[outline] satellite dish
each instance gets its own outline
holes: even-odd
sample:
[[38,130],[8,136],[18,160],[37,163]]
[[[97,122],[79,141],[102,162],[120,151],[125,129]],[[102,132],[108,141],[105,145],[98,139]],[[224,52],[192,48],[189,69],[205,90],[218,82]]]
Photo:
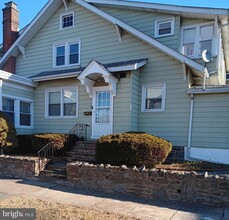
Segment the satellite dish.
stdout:
[[202,59],[203,59],[205,63],[209,63],[213,58],[211,52],[207,50],[203,50],[202,55]]

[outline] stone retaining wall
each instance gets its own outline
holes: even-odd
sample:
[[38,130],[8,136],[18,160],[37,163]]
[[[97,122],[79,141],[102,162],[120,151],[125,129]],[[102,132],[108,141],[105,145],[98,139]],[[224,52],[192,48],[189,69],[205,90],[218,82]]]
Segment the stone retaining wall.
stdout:
[[103,164],[97,165],[79,162],[67,164],[67,179],[76,186],[88,189],[101,191],[109,193],[118,193],[148,198],[151,199],[161,199],[173,201],[180,201],[205,205],[224,207],[229,207],[229,176],[222,177],[216,176],[211,176],[206,173],[202,175],[192,172],[178,172],[162,170],[152,169],[151,170],[143,168],[139,169],[135,167],[131,168],[124,166],[117,167]]
[[[0,176],[8,176],[12,177],[25,178],[32,177],[39,174],[39,161],[37,157],[33,157],[13,156],[7,156],[1,155],[0,158]],[[43,163],[46,163],[46,161],[43,161]],[[44,165],[45,164],[41,165],[44,166]]]

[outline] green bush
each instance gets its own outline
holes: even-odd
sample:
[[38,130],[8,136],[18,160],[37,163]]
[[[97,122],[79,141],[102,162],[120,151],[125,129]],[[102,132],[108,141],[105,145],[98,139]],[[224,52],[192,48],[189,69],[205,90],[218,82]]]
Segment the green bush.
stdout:
[[96,158],[97,162],[102,163],[106,163],[114,165],[120,165],[124,164],[128,166],[140,166],[144,165],[148,167],[152,167],[162,162],[166,159],[172,148],[172,144],[164,139],[142,132],[129,132],[125,133],[103,136],[98,139],[96,146]]
[[10,118],[8,118],[8,117],[5,113],[0,111],[0,148],[4,149],[4,151],[8,151],[9,149],[9,147],[16,147],[17,145],[16,130],[14,125]]
[[42,148],[47,144],[51,142],[54,149],[54,154],[57,156],[63,155],[68,151],[69,151],[78,139],[79,138],[75,135],[69,135],[67,138],[66,134],[59,134],[50,133],[46,134],[41,134],[23,135],[19,135],[17,136],[19,144],[17,148],[14,151],[14,153],[19,154],[32,154],[36,155],[38,151]]

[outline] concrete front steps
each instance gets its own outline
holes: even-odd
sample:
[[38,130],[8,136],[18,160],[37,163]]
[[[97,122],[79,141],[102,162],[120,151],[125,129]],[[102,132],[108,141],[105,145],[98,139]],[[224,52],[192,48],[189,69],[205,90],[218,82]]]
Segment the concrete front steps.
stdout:
[[63,160],[61,160],[55,161],[55,158],[54,161],[55,162],[46,165],[45,169],[41,171],[39,175],[39,179],[42,180],[53,182],[62,182],[66,181],[66,168],[67,162]]
[[67,153],[67,155],[66,159],[68,162],[79,161],[92,162],[92,163],[96,161],[95,157],[96,145],[96,141],[77,141],[75,145],[75,146],[72,147],[72,150]]

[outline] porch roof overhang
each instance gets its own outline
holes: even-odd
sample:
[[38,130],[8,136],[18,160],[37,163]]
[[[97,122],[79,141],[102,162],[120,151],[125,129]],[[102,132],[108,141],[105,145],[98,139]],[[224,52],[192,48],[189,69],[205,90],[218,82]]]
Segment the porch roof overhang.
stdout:
[[79,79],[82,85],[85,85],[86,90],[90,98],[92,98],[93,92],[93,87],[96,82],[96,78],[100,75],[109,86],[109,88],[113,96],[116,96],[116,85],[118,81],[118,78],[117,78],[105,67],[100,63],[95,60],[91,60],[85,68],[80,74],[77,78]]
[[0,70],[0,79],[6,81],[16,84],[22,85],[25,86],[34,88],[37,87],[36,82],[35,84],[32,80],[25,77],[19,76],[15,74],[10,73],[2,70]]
[[[38,82],[51,80],[76,77],[86,68],[84,67],[78,67],[80,68],[65,69],[61,70],[49,71],[45,71],[30,77],[31,80],[33,80],[33,82]],[[117,62],[105,64],[102,66],[105,68],[111,73],[117,72],[128,71],[136,70],[147,64],[148,60],[149,59],[135,59],[137,60],[132,60]]]

